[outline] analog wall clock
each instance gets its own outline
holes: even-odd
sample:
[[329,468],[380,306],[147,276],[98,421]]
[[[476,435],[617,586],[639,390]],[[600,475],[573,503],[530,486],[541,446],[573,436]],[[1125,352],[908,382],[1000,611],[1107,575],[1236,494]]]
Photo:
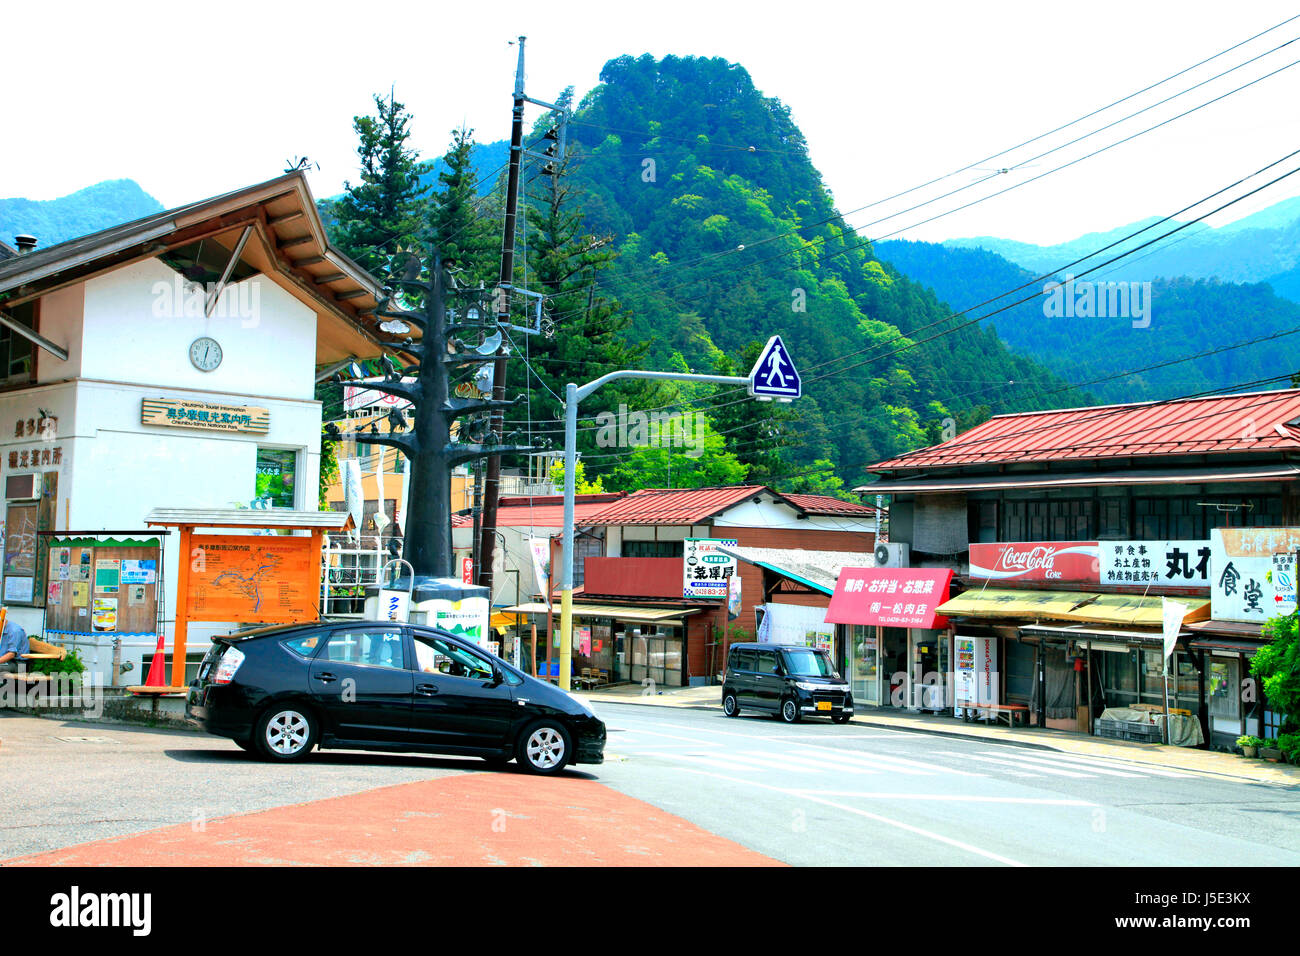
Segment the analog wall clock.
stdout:
[[207,372],[215,370],[222,362],[223,355],[221,346],[216,340],[210,337],[204,336],[193,341],[189,348],[189,359],[196,369]]

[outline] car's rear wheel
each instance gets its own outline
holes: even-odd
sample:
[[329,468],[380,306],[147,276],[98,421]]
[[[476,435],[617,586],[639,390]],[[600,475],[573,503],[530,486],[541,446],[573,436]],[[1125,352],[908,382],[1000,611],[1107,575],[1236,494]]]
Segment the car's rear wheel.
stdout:
[[562,725],[555,721],[543,720],[530,725],[519,737],[516,748],[517,763],[526,771],[537,774],[555,774],[564,768],[571,759],[572,748],[570,735]]
[[308,709],[295,705],[273,707],[267,710],[259,721],[254,736],[254,741],[259,752],[269,759],[282,762],[289,762],[305,758],[315,744],[317,729],[315,718]]
[[799,722],[801,715],[799,707],[796,701],[792,698],[787,698],[782,704],[780,714],[782,721],[786,723],[791,724]]
[[722,706],[724,714],[729,717],[737,717],[740,713],[740,708],[736,697],[734,693],[728,693],[723,696]]

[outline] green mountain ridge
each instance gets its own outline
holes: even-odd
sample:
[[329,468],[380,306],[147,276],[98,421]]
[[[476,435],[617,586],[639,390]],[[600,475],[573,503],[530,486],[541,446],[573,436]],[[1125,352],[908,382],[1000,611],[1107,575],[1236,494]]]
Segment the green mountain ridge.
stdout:
[[21,198],[0,199],[0,237],[11,244],[14,236],[24,234],[34,235],[42,248],[138,219],[163,210],[163,206],[131,179],[118,179],[100,182],[54,200],[32,200]]

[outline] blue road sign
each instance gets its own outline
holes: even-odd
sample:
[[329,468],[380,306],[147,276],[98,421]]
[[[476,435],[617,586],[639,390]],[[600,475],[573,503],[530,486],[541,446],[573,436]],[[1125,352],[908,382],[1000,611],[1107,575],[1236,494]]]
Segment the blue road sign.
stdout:
[[749,394],[758,398],[795,399],[802,395],[801,380],[779,335],[775,335],[770,338],[749,376]]

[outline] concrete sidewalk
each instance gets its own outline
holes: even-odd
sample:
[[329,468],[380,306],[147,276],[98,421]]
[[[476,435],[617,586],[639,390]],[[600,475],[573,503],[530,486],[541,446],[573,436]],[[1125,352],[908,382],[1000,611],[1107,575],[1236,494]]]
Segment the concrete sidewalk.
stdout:
[[[860,712],[852,720],[853,724],[880,727],[898,731],[980,739],[1043,748],[1066,754],[1109,758],[1161,766],[1171,769],[1213,774],[1275,785],[1300,787],[1300,768],[1283,763],[1274,764],[1260,759],[1247,759],[1237,755],[1187,748],[1105,739],[1061,731],[1032,728],[1011,728],[980,723],[967,723],[958,719],[873,707]],[[633,704],[650,706],[717,710],[720,715],[720,686],[651,689],[635,685],[622,685],[579,695],[592,702]]]

